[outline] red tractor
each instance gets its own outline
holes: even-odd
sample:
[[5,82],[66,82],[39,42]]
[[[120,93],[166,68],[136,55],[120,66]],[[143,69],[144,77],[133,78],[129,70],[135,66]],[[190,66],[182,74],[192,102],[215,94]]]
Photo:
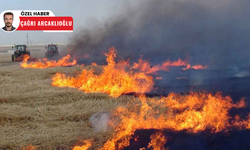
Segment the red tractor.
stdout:
[[46,47],[44,48],[47,49],[46,54],[45,52],[45,57],[48,57],[59,56],[58,45],[54,44],[50,44]]

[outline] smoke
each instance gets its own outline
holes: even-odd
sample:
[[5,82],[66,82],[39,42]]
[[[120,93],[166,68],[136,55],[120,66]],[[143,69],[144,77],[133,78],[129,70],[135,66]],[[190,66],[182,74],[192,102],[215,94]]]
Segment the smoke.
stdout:
[[[104,23],[100,22],[91,22],[92,26],[86,29],[79,31],[71,40],[70,47],[74,50],[70,51],[75,55],[84,54],[90,54],[91,58],[90,62],[95,61],[99,63],[105,62],[105,56],[102,54],[108,50],[113,45],[117,50],[119,55],[126,59],[136,60],[141,55],[154,63],[158,63],[169,58],[172,60],[179,58],[185,59],[188,55],[192,64],[198,63],[206,64],[213,68],[221,68],[248,67],[250,51],[249,52],[250,45],[249,41],[250,37],[250,20],[249,18],[250,12],[248,8],[250,2],[246,0],[239,1],[227,0],[214,0],[210,1],[200,0],[157,0],[153,1],[148,0],[139,2],[137,5],[130,4],[124,5],[124,9],[117,11],[108,19]],[[88,60],[82,59],[83,62]]]
[[107,123],[109,123],[109,119],[110,115],[108,112],[98,112],[100,113],[96,113],[92,115],[89,119],[91,123],[95,130],[95,132],[106,132],[108,129],[109,124]]
[[158,91],[167,92],[187,92],[191,90],[205,90],[210,92],[221,91],[228,93],[236,91],[242,91],[243,95],[248,92],[246,87],[250,84],[249,79],[242,79],[230,78],[239,76],[239,71],[249,71],[250,57],[250,9],[247,7],[250,6],[250,1],[246,0],[237,1],[233,0],[212,0],[208,1],[204,0],[143,0],[136,4],[130,3],[124,4],[124,9],[114,10],[113,15],[103,22],[92,21],[89,28],[84,28],[72,37],[69,47],[71,48],[71,55],[78,56],[89,54],[90,58],[81,58],[78,63],[90,64],[92,62],[99,64],[104,64],[106,58],[104,54],[110,47],[114,46],[118,52],[118,56],[117,60],[124,59],[129,59],[131,63],[138,60],[142,54],[143,59],[149,60],[153,65],[158,64],[168,59],[173,60],[188,58],[191,65],[197,64],[208,65],[210,69],[204,70],[188,70],[190,71],[171,70],[171,73],[165,72],[160,72],[159,76],[164,77],[156,82],[155,86],[158,87]]
[[241,71],[239,72],[234,76],[240,78],[249,77],[250,76],[250,72],[248,71]]

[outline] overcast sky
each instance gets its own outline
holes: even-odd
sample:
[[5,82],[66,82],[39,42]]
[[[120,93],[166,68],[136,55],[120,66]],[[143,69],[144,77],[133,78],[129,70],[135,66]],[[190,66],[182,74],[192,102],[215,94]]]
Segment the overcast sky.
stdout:
[[112,15],[118,12],[122,8],[125,3],[127,4],[129,0],[41,0],[21,0],[23,1],[17,0],[0,0],[0,13],[6,10],[51,10],[55,16],[72,16],[74,20],[74,33],[45,33],[41,31],[18,31],[11,33],[6,33],[0,30],[0,45],[6,45],[19,44],[26,43],[26,34],[29,33],[29,44],[58,43],[63,43],[67,44],[69,38],[75,34],[81,28],[91,25],[89,22],[93,22],[91,20],[103,21]]

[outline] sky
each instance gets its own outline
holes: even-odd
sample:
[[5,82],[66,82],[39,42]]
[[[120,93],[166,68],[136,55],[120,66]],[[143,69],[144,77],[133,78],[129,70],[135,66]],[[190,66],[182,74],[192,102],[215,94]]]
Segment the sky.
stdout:
[[124,4],[128,2],[128,0],[85,0],[25,0],[0,0],[0,12],[7,10],[51,10],[55,16],[69,16],[73,17],[74,21],[74,29],[73,33],[45,33],[41,31],[18,31],[10,33],[6,33],[0,30],[0,45],[6,45],[21,44],[26,43],[26,38],[27,32],[29,35],[29,44],[38,44],[55,43],[59,43],[66,44],[69,42],[69,38],[75,34],[81,29],[82,29],[92,25],[88,22],[92,22],[95,20],[101,22],[114,14],[122,8]]

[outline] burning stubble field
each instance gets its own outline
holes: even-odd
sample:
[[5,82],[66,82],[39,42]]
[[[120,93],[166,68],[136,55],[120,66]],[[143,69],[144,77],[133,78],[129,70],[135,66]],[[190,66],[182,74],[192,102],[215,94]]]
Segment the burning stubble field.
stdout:
[[[86,94],[81,91],[74,90],[76,89],[52,87],[51,84],[51,77],[57,72],[69,74],[77,70],[81,70],[79,66],[71,67],[59,67],[43,69],[27,69],[21,68],[19,63],[12,63],[8,62],[10,57],[6,59],[6,55],[0,55],[0,61],[4,59],[8,60],[0,63],[4,64],[0,68],[0,140],[0,149],[20,149],[30,144],[37,146],[41,149],[69,149],[76,143],[78,139],[94,138],[98,141],[95,147],[101,146],[108,138],[110,134],[109,133],[101,134],[95,133],[88,119],[94,112],[107,111],[114,109],[117,105],[125,105],[131,97],[125,96],[118,98],[112,98],[105,94]],[[97,73],[101,70],[97,67],[96,67]]]
[[[95,10],[84,2],[64,5],[73,8],[72,14],[78,22],[73,34],[64,33],[60,34],[30,34],[32,40],[28,43],[47,41],[68,41],[67,45],[61,45],[59,54],[66,57],[59,58],[55,61],[49,61],[45,59],[29,63],[33,59],[23,55],[24,60],[22,64],[10,62],[10,46],[0,46],[0,149],[47,150],[63,149],[72,150],[150,150],[250,150],[250,69],[249,65],[250,47],[249,40],[250,34],[249,30],[250,1],[218,0],[211,1],[191,0],[143,0],[135,4],[119,2],[121,6],[110,4],[110,8],[100,5],[93,4],[99,10],[105,7],[109,12],[100,11],[101,17],[91,19]],[[45,45],[28,45],[28,49],[31,53],[31,57],[41,58],[45,56]],[[21,35],[5,41],[23,40]],[[90,7],[91,11],[85,13],[83,11],[84,6]],[[3,36],[4,40],[11,36]],[[66,56],[61,52],[71,54]],[[110,46],[116,46],[117,52],[114,48]]]
[[[182,67],[182,71],[201,69],[206,69],[208,66],[196,65],[191,66],[187,61],[180,60],[172,61],[167,60],[160,65],[150,66],[149,62],[141,59],[131,67],[127,61],[115,62],[116,52],[112,47],[106,55],[107,65],[99,66],[95,64],[88,66],[77,65],[68,67],[59,63],[45,62],[41,61],[33,63],[24,61],[21,65],[18,63],[10,63],[6,58],[5,54],[1,56],[2,60],[0,70],[0,135],[0,149],[72,149],[76,150],[97,149],[156,149],[237,149],[246,149],[250,146],[246,139],[249,138],[250,119],[247,112],[244,110],[247,100],[243,98],[235,100],[220,93],[214,94],[202,92],[198,93],[191,92],[183,95],[179,94],[171,93],[167,96],[148,98],[143,95],[131,96],[123,94],[134,93],[147,93],[154,89],[154,77],[150,75],[162,70],[169,71],[170,67]],[[109,112],[109,128],[107,132],[96,132],[89,119],[94,114],[100,112]],[[103,123],[102,117],[98,118],[94,125],[95,126]],[[243,137],[245,139],[233,141],[235,138],[239,139]],[[51,67],[52,64],[57,67]]]

